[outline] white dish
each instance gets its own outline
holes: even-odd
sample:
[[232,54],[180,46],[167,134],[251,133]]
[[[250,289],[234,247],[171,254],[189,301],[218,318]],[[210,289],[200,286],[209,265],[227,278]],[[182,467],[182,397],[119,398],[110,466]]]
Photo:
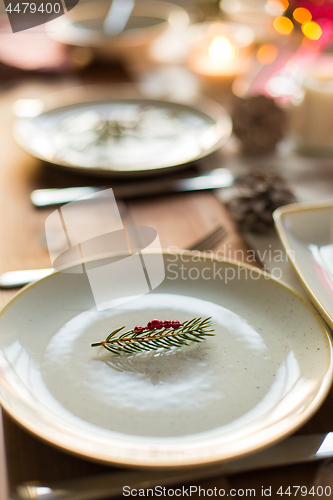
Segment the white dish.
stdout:
[[[166,279],[155,291],[118,309],[96,310],[85,274],[54,274],[22,290],[2,311],[0,318],[0,403],[18,422],[43,439],[64,449],[99,461],[137,466],[186,466],[227,460],[245,455],[272,444],[297,429],[316,411],[328,392],[332,378],[332,344],[327,327],[314,307],[291,289],[256,269],[229,262],[221,262],[184,251],[181,255],[165,254]],[[213,317],[216,335],[203,342],[171,351],[115,357],[104,349],[89,347],[92,342],[103,340],[112,329],[124,324],[128,327],[143,324],[152,318],[185,320],[197,316]],[[151,254],[147,259],[159,259],[158,255]]]
[[108,175],[136,173],[149,173],[163,171],[198,159],[208,155],[219,148],[231,135],[231,120],[223,108],[214,103],[213,113],[186,105],[164,101],[140,99],[106,99],[62,106],[45,112],[31,118],[22,118],[17,121],[14,128],[14,135],[19,144],[29,153],[45,161],[83,172]]
[[302,283],[315,305],[333,329],[333,200],[315,203],[302,203],[289,205],[278,209],[274,214],[274,218],[278,233],[291,262]]
[[[139,63],[148,66],[154,64],[154,46],[164,40],[166,35],[181,39],[190,23],[189,15],[185,9],[168,1],[144,0],[136,0],[130,16],[123,30],[116,34],[111,34],[106,31],[105,24],[110,8],[110,2],[93,0],[79,5],[65,16],[60,17],[51,22],[49,36],[59,42],[70,46],[85,47],[91,49],[98,58],[124,61],[126,65],[130,67]],[[168,44],[172,45],[172,41]]]

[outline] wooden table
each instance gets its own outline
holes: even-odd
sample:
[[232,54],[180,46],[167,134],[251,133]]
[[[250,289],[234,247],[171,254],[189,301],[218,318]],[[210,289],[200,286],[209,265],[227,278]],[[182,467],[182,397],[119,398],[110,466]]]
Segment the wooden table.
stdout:
[[[1,139],[0,160],[0,268],[1,272],[24,268],[50,267],[49,254],[41,242],[45,219],[53,209],[37,210],[32,206],[29,197],[31,190],[45,183],[52,183],[53,179],[64,183],[85,182],[81,179],[70,178],[67,174],[49,170],[45,165],[27,155],[15,144],[11,132],[13,117],[11,111],[12,104],[17,98],[39,97],[59,89],[73,86],[76,82],[61,79],[56,82],[45,83],[36,81],[19,85],[0,96],[0,135]],[[235,249],[247,249],[246,245],[235,229],[225,209],[213,193],[203,192],[194,194],[171,195],[127,202],[127,208],[133,223],[149,225],[157,228],[163,248],[174,245],[180,248],[186,248],[218,224],[226,226],[230,235],[223,244]],[[71,456],[40,441],[15,424],[8,415],[3,414],[9,483],[11,489],[20,482],[35,480],[43,481],[69,478],[109,471],[110,468]],[[312,486],[316,475],[319,463],[235,474],[226,478],[215,478],[199,483],[203,488],[254,488],[257,496],[263,496],[262,489],[271,489],[271,498],[284,498],[276,493],[280,485],[285,490],[288,486],[299,485]],[[331,391],[321,409],[299,432],[303,433],[333,431],[333,391]],[[220,159],[236,172],[252,165],[232,151],[232,146]],[[325,188],[329,187],[331,194],[333,185],[333,167],[330,172],[326,161],[318,166],[325,171]],[[307,187],[316,177],[314,160],[306,164]],[[4,306],[16,292],[0,291],[0,305]],[[301,168],[296,168],[290,178],[297,186],[297,178],[303,178]],[[276,168],[277,164],[285,165],[286,161],[282,154],[274,159],[270,168]]]

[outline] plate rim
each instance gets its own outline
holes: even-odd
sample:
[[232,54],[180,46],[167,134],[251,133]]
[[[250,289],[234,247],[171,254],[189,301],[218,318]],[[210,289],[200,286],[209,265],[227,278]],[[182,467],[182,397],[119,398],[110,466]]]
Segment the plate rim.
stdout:
[[178,17],[182,16],[184,26],[190,23],[189,16],[186,10],[179,5],[171,3],[165,0],[156,9],[156,5],[153,0],[147,0],[137,3],[134,15],[148,7],[148,10],[155,7],[154,16],[151,17],[163,18],[161,25],[142,28],[134,28],[114,35],[105,33],[99,34],[88,28],[82,29],[85,36],[82,37],[77,29],[69,19],[69,17],[75,21],[89,18],[88,13],[91,12],[92,4],[95,11],[99,11],[103,10],[103,0],[96,2],[91,1],[79,5],[80,8],[70,13],[70,16],[62,16],[51,21],[54,32],[49,33],[49,37],[65,45],[72,45],[82,47],[91,47],[97,49],[101,46],[102,42],[107,42],[111,40],[116,46],[121,48],[134,41],[146,42],[148,36],[157,35],[164,32],[170,23],[171,18],[175,12]]
[[324,317],[329,326],[333,329],[333,315],[331,315],[323,305],[308,283],[306,276],[303,271],[296,258],[292,259],[291,256],[293,251],[293,247],[290,243],[283,219],[286,216],[292,213],[310,211],[312,212],[316,210],[325,209],[333,209],[333,200],[328,199],[320,202],[313,202],[295,203],[278,208],[273,214],[274,221],[277,231],[280,240],[287,253],[288,259],[302,284],[309,297],[319,311]]
[[[16,142],[22,149],[33,157],[45,162],[46,164],[67,169],[71,172],[77,172],[108,177],[115,176],[121,176],[156,175],[177,169],[187,167],[185,166],[202,159],[219,150],[230,138],[232,131],[232,120],[230,115],[222,105],[208,98],[199,98],[193,102],[179,102],[161,98],[157,99],[131,95],[115,97],[111,95],[102,97],[93,95],[80,98],[74,102],[46,106],[38,115],[29,117],[17,117],[12,128],[14,138]],[[41,153],[37,152],[27,144],[27,141],[20,129],[26,123],[31,122],[39,117],[61,110],[97,104],[107,103],[138,102],[159,105],[165,108],[170,107],[184,108],[197,114],[204,115],[214,121],[216,126],[221,126],[223,133],[221,132],[217,141],[206,151],[202,150],[200,154],[189,159],[156,168],[152,167],[143,170],[139,168],[130,170],[115,168],[111,164],[109,168],[93,167],[87,167],[72,164],[57,158],[48,158]],[[90,86],[93,90],[97,90],[94,86]]]
[[[193,452],[194,458],[177,461],[174,456],[171,460],[168,456],[157,463],[153,448],[148,458],[148,455],[143,463],[142,458],[135,456],[137,452],[133,450],[131,456],[117,456],[117,448],[112,456],[87,446],[85,449],[74,444],[66,442],[66,435],[59,431],[53,437],[39,429],[38,422],[34,424],[26,418],[22,417],[4,400],[0,390],[0,403],[5,411],[20,425],[39,439],[56,448],[79,457],[110,465],[137,468],[171,469],[175,467],[180,467],[184,468],[223,463],[227,463],[232,460],[249,456],[276,444],[295,432],[309,420],[321,406],[330,390],[333,378],[333,343],[328,326],[311,302],[288,284],[264,271],[249,264],[230,259],[220,260],[212,255],[207,260],[216,261],[224,265],[230,265],[251,270],[273,282],[278,286],[286,289],[314,315],[322,334],[323,339],[328,349],[328,362],[322,382],[314,398],[288,428],[280,430],[258,447],[253,445],[240,453],[236,451],[226,457],[223,456],[223,444],[215,442],[210,456],[198,457]],[[24,287],[0,310],[0,318],[14,302],[40,283],[52,279],[61,272],[54,273]],[[176,254],[191,256],[201,254],[206,262],[208,256],[201,252],[183,250],[173,251],[172,255]],[[170,254],[170,252],[163,251],[163,256]],[[59,433],[63,436],[63,440],[59,439]],[[157,254],[152,250],[150,254]],[[0,386],[2,385],[0,376]]]

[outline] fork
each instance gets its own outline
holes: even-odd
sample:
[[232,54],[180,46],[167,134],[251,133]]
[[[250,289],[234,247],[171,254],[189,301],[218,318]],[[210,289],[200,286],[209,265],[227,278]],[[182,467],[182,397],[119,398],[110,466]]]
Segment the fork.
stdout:
[[[47,269],[38,269],[14,271],[0,274],[0,288],[6,289],[9,288],[19,288],[32,282],[48,276],[55,271],[51,268]],[[212,250],[228,236],[228,233],[223,226],[217,226],[216,228],[203,238],[193,244],[188,250],[203,252],[208,250]]]
[[227,230],[223,226],[219,225],[215,229],[192,245],[188,250],[194,251],[198,251],[202,252],[214,249],[223,241],[227,238],[228,234]]

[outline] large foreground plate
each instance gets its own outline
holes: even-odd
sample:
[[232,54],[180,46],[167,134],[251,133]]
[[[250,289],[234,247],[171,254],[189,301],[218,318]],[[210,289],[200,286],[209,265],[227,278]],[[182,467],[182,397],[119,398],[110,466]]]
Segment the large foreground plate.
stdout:
[[[179,466],[208,463],[239,457],[274,443],[299,427],[316,411],[328,392],[332,377],[332,345],[326,325],[314,307],[291,289],[257,270],[234,263],[222,262],[189,253],[178,255],[165,254],[166,280],[152,292],[120,307],[97,312],[86,275],[57,273],[22,290],[3,310],[0,317],[0,403],[18,422],[43,439],[72,452],[109,463],[128,464],[134,466]],[[103,349],[89,347],[92,342],[104,339],[110,331],[119,326],[145,325],[152,318],[185,320],[199,316],[213,318],[216,335],[201,343],[168,351],[117,357]],[[152,254],[146,260],[150,266],[159,256]]]
[[302,203],[289,205],[279,209],[275,212],[274,217],[279,236],[287,252],[289,259],[310,297],[329,325],[333,328],[333,201],[325,201],[318,203]]
[[22,118],[17,121],[14,128],[14,135],[19,144],[29,153],[45,161],[90,174],[104,174],[154,173],[167,170],[201,158],[217,150],[229,138],[231,131],[231,121],[225,110],[217,104],[212,105],[208,100],[203,109],[177,103],[143,99],[108,99],[74,104],[55,108],[32,118]]

